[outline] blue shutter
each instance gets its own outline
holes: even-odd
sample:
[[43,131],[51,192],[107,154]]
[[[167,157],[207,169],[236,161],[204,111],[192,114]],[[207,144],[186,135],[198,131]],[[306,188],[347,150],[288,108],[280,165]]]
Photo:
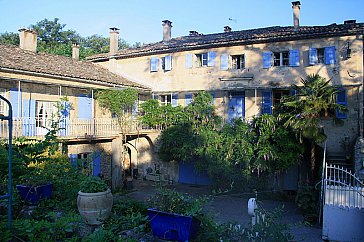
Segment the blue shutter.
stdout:
[[185,106],[186,106],[192,102],[192,94],[190,93],[186,93],[185,96]]
[[59,129],[60,127],[59,134],[61,136],[67,136],[69,133],[69,126],[68,128],[69,123],[71,106],[71,103],[66,101],[63,101],[62,104],[63,108],[60,112],[61,120],[60,118]]
[[69,154],[70,161],[72,166],[73,167],[77,168],[78,166],[78,155],[76,154]]
[[18,97],[19,92],[18,88],[11,88],[10,91],[10,101],[12,105],[13,111],[13,117],[15,118],[19,118],[21,113],[21,90],[20,93],[20,104],[18,107],[19,102]]
[[300,64],[300,59],[299,50],[290,50],[289,55],[289,65],[292,67],[298,67]]
[[156,58],[154,58],[154,57],[150,59],[150,70],[151,72],[155,72],[158,71],[158,60],[160,59]]
[[220,57],[220,66],[221,70],[228,70],[228,56],[229,58],[228,54],[222,54]]
[[[345,108],[347,105],[347,99],[346,90],[342,89],[341,91],[337,93],[336,98],[336,103],[344,106]],[[346,119],[347,117],[347,113],[345,112],[340,112],[337,108],[336,111],[336,117],[339,119]]]
[[192,68],[192,59],[193,55],[190,53],[188,54],[186,54],[185,63],[186,68]]
[[310,48],[309,51],[309,64],[312,65],[316,65],[317,63],[317,49],[315,48]]
[[207,66],[211,67],[214,66],[215,66],[215,64],[216,52],[208,52],[208,61]]
[[216,103],[216,96],[215,92],[212,92],[210,93],[212,97],[212,104],[215,105]]
[[165,56],[165,69],[166,71],[170,71],[172,68],[172,56],[168,55],[169,56]]
[[22,135],[25,136],[35,136],[35,100],[23,100],[23,111],[22,115],[23,119],[22,126]]
[[93,164],[92,175],[95,176],[100,176],[101,172],[101,153],[102,152],[98,151],[93,154]]
[[272,92],[270,91],[262,91],[262,114],[272,114]]
[[178,93],[174,93],[173,92],[172,97],[171,103],[172,107],[174,107],[178,106]]
[[329,65],[330,64],[335,64],[335,47],[333,46],[329,47],[326,47],[325,50],[325,64]]
[[91,97],[87,95],[81,94],[78,98],[78,118],[81,119],[92,119],[92,99]]
[[132,116],[135,117],[137,116],[138,112],[138,101],[136,100],[133,105],[132,108]]
[[263,52],[263,68],[270,68],[271,66],[271,52]]

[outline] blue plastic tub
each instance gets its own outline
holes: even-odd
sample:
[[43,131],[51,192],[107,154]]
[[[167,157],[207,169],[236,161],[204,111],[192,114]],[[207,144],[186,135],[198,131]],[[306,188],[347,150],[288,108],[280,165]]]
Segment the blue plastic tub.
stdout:
[[27,202],[31,203],[32,204],[36,204],[41,200],[39,199],[47,198],[51,198],[51,196],[53,189],[53,185],[54,184],[50,183],[49,184],[37,186],[21,185],[16,185],[16,187],[19,193],[21,198]]
[[152,209],[148,209],[148,214],[150,221],[153,233],[153,235],[161,239],[168,240],[185,242],[190,240],[196,237],[198,230],[200,226],[200,221],[192,216],[184,216],[172,213],[165,212],[161,211],[151,208]]

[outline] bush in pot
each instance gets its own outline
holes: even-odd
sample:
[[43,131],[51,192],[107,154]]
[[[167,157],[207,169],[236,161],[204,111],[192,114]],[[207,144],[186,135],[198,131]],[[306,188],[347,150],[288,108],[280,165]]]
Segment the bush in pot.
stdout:
[[110,215],[113,203],[113,197],[111,191],[108,187],[105,182],[98,177],[90,176],[81,182],[81,188],[78,193],[77,202],[77,206],[81,216],[85,219],[86,223],[93,225],[98,225],[103,223]]

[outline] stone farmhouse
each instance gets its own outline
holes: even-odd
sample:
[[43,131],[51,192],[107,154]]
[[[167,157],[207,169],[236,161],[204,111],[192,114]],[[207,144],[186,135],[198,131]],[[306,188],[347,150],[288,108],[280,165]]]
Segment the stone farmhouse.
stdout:
[[[336,112],[336,116],[344,121],[342,126],[335,126],[329,116],[323,120],[328,138],[327,143],[329,160],[344,163],[352,155],[354,144],[358,138],[363,136],[363,39],[364,23],[358,23],[354,20],[348,20],[341,24],[332,24],[325,26],[300,26],[300,1],[292,2],[293,16],[293,25],[285,27],[275,26],[271,27],[236,31],[225,25],[222,33],[206,34],[190,31],[189,35],[172,38],[172,21],[163,20],[163,38],[160,42],[143,45],[137,48],[118,50],[118,28],[110,28],[110,52],[89,57],[88,62],[84,62],[21,50],[15,47],[1,46],[0,58],[0,87],[12,101],[15,107],[21,106],[18,101],[23,100],[23,105],[30,108],[17,109],[18,117],[34,115],[39,116],[40,106],[26,100],[48,100],[49,95],[54,101],[62,95],[69,96],[72,103],[86,102],[84,111],[72,110],[70,117],[89,118],[105,117],[93,101],[92,94],[93,88],[135,87],[146,97],[157,99],[161,105],[188,105],[199,90],[209,91],[213,96],[218,112],[227,123],[234,118],[240,118],[248,120],[257,115],[275,113],[277,105],[283,95],[290,95],[292,91],[291,84],[300,85],[301,78],[305,79],[309,74],[317,74],[329,80],[341,90],[337,97],[337,102],[349,108],[347,113]],[[177,163],[163,164],[159,162],[152,146],[158,134],[154,133],[133,140],[130,144],[130,165],[140,174],[146,175],[155,174],[156,169],[167,179],[177,181],[197,180],[195,172]],[[78,144],[69,149],[69,154],[81,154],[89,148],[82,148],[82,144]],[[23,70],[27,63],[39,59],[44,65],[36,66],[28,65],[30,69]],[[108,136],[107,141],[109,146],[112,141]],[[25,90],[38,90],[33,93]],[[34,110],[32,114],[26,110]],[[90,145],[87,140],[84,145]],[[99,145],[104,143],[95,142]]]

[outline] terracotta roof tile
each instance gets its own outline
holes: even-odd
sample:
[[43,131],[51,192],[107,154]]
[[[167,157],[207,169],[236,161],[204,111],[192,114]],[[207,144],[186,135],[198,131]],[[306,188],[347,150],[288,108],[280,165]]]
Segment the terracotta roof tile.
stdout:
[[[119,58],[125,58],[150,55],[154,54],[167,53],[197,49],[202,49],[246,44],[261,43],[285,41],[301,39],[308,39],[334,36],[353,35],[364,30],[364,23],[353,23],[349,24],[333,24],[325,26],[302,26],[296,31],[293,26],[285,27],[276,26],[272,27],[254,29],[219,33],[203,35],[196,35],[173,38],[169,41],[162,41],[155,43],[143,45],[142,47],[129,49],[120,50],[114,57]],[[92,56],[86,59],[94,61],[102,61],[109,58],[109,54],[105,53]]]
[[77,61],[68,57],[44,53],[37,53],[30,51],[24,50],[16,46],[0,44],[0,68],[5,68],[15,70],[27,71],[35,73],[48,74],[63,77],[67,77],[90,81],[121,85],[139,88],[148,89],[148,88],[140,84],[136,83],[118,75],[117,75],[102,67],[89,61]]

